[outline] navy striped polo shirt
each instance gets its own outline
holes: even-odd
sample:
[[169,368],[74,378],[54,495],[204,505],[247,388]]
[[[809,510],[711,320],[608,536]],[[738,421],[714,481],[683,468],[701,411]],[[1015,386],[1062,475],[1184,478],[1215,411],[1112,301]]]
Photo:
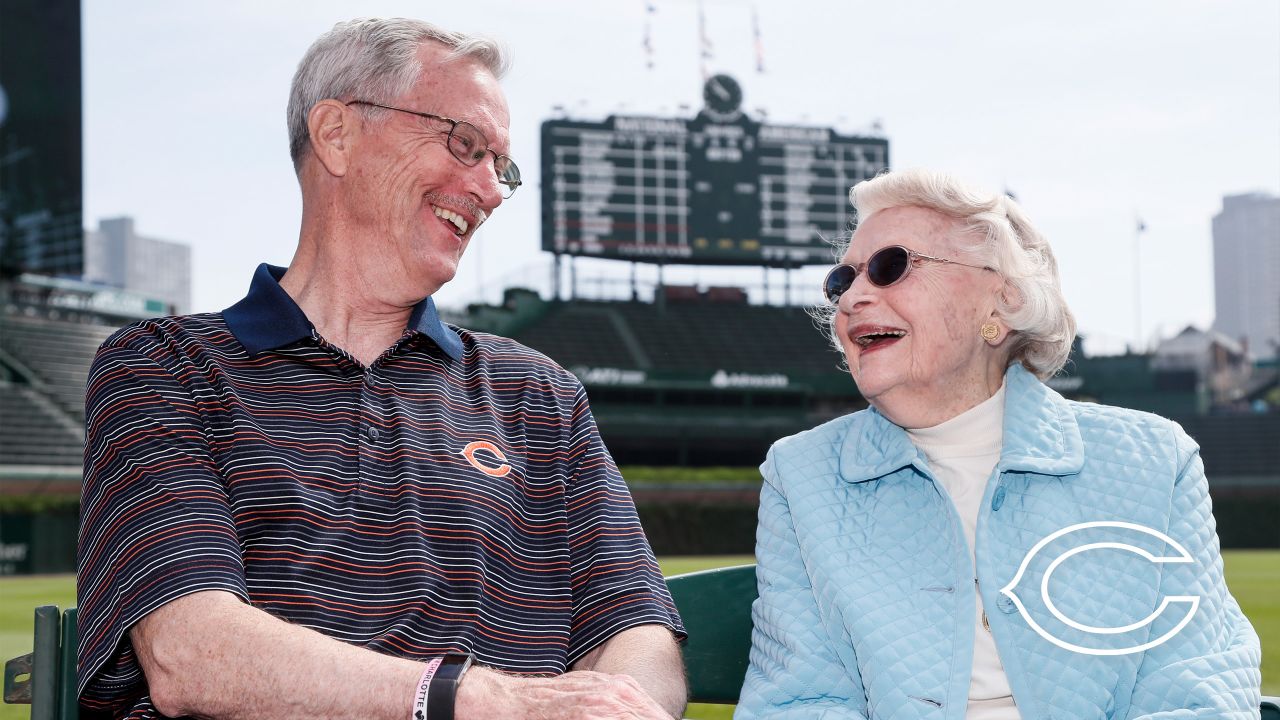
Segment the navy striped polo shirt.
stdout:
[[119,717],[156,717],[126,632],[135,622],[171,599],[200,590],[225,590],[280,618],[383,653],[416,659],[468,650],[482,663],[516,673],[560,673],[607,637],[640,624],[663,624],[682,637],[684,630],[636,516],[628,490],[598,434],[581,383],[552,360],[511,340],[444,325],[429,297],[417,306],[402,337],[368,368],[321,337],[278,282],[284,269],[261,265],[246,298],[225,312],[141,321],[116,333],[98,350],[85,391],[87,432],[79,559],[80,688],[83,710]]

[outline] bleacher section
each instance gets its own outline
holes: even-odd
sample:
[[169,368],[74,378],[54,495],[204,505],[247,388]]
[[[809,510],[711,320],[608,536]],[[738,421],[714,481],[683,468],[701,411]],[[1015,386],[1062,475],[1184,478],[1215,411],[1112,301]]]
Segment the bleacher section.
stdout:
[[0,314],[0,493],[79,495],[83,456],[84,390],[88,372],[97,348],[117,327],[97,316],[83,313],[67,313],[54,308],[9,305]]
[[667,302],[663,308],[651,303],[574,301],[553,304],[542,320],[523,329],[514,338],[549,355],[566,367],[583,366],[697,372],[780,373],[798,376],[847,376],[839,367],[841,359],[803,308],[721,303],[707,301]]
[[41,387],[54,402],[78,422],[82,424],[84,415],[84,388],[90,366],[98,346],[117,328],[102,325],[61,321],[39,316],[28,316],[20,314],[0,314],[0,350],[16,360],[21,367],[16,371],[20,374],[35,376],[26,378],[34,386]]
[[520,333],[516,338],[567,366],[572,365],[621,368],[644,367],[644,357],[638,358],[629,347],[619,323],[624,322],[614,303],[574,303],[565,304],[543,317],[535,329]]
[[31,388],[0,381],[0,466],[81,466],[83,439],[68,427],[36,394]]
[[840,358],[830,347],[826,338],[814,325],[803,308],[705,302],[668,302],[663,310],[639,303],[621,303],[618,311],[638,338],[655,367],[684,371],[720,369],[730,372],[761,373],[783,373],[797,376],[838,375]]

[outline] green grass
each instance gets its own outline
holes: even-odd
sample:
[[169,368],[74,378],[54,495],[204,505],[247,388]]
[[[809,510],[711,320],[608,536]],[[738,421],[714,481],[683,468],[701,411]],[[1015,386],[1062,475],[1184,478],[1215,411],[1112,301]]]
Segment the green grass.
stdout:
[[[1262,639],[1263,653],[1263,693],[1280,696],[1280,551],[1229,551],[1224,553],[1228,586]],[[70,608],[75,602],[74,576],[63,575],[0,579],[0,659],[8,659],[29,652],[32,646],[33,608],[39,605],[52,604]],[[712,557],[670,557],[659,560],[663,573],[669,575],[753,562],[752,556],[716,556]],[[729,706],[691,705],[685,716],[702,720],[728,720],[733,711]],[[19,720],[29,717],[25,706],[2,705],[0,709],[0,720]]]
[[701,484],[751,484],[758,485],[762,482],[759,470],[754,467],[701,467],[695,468],[655,466],[622,466],[620,471],[627,482],[645,484],[676,484],[680,485]]
[[670,576],[715,568],[746,564],[752,564],[756,561],[752,555],[740,555],[738,556],[700,556],[696,557],[688,556],[660,558],[659,564],[664,576]]
[[1260,637],[1262,649],[1263,695],[1280,696],[1280,551],[1264,550],[1238,550],[1223,552],[1228,589],[1238,602]]

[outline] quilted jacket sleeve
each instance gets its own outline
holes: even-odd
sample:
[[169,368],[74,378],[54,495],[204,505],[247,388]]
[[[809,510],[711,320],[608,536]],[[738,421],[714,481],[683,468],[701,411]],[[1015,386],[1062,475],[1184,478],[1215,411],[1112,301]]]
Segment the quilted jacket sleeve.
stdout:
[[867,718],[865,690],[857,671],[849,672],[837,653],[820,620],[817,605],[801,555],[791,510],[775,465],[774,449],[764,463],[756,550],[759,599],[753,604],[753,632],[749,667],[735,716],[738,720],[754,718]]
[[1197,445],[1176,424],[1173,428],[1177,450],[1178,473],[1171,500],[1168,536],[1182,544],[1194,559],[1194,563],[1165,565],[1161,581],[1161,595],[1199,595],[1201,604],[1189,624],[1166,643],[1147,650],[1139,668],[1128,717],[1132,720],[1188,720],[1194,718],[1259,718],[1261,653],[1259,638],[1225,585],[1222,560],[1205,476]]

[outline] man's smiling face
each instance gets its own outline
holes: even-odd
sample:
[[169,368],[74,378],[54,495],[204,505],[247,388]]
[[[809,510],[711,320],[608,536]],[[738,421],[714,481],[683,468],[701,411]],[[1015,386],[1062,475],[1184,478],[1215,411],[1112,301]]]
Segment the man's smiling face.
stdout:
[[[492,153],[470,168],[455,157],[447,147],[451,125],[448,121],[350,104],[351,111],[366,114],[360,120],[361,130],[347,179],[354,183],[348,196],[353,235],[365,244],[358,255],[375,265],[384,291],[413,300],[430,295],[454,277],[461,257],[475,231],[502,201],[504,187],[498,183]],[[445,61],[448,51],[435,43],[425,43],[418,53],[423,68],[419,79],[409,91],[385,102],[390,106],[442,116],[472,124],[498,154],[509,154],[509,117],[506,102],[495,77],[480,61],[464,58]],[[370,109],[384,117],[369,119]]]

